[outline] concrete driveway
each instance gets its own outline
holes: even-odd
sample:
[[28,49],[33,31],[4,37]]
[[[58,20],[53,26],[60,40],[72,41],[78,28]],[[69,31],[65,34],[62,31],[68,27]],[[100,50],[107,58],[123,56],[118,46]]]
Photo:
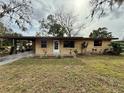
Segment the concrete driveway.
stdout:
[[0,65],[4,65],[10,63],[11,63],[20,59],[27,57],[33,57],[34,55],[35,54],[31,51],[29,52],[27,52],[16,54],[3,57],[0,57]]

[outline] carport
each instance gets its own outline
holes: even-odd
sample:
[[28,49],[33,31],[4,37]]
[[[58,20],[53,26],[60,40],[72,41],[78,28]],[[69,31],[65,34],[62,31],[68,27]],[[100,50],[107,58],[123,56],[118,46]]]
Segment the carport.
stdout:
[[[3,38],[5,40],[12,40],[11,52],[13,52],[9,54],[17,54],[17,42],[18,44],[21,40],[25,40],[29,42],[32,42],[32,48],[33,49],[29,50],[35,52],[35,37],[27,36],[18,36],[20,37],[16,36],[0,36],[0,41],[2,46],[2,42]],[[25,52],[25,51],[24,50],[24,52]]]

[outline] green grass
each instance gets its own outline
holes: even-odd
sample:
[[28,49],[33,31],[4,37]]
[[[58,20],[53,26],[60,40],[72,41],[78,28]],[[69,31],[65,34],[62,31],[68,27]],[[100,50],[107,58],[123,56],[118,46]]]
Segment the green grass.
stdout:
[[18,61],[8,65],[0,66],[0,93],[124,93],[124,56],[84,56],[84,57],[73,59],[65,58],[67,59],[46,59],[30,58],[22,59]]

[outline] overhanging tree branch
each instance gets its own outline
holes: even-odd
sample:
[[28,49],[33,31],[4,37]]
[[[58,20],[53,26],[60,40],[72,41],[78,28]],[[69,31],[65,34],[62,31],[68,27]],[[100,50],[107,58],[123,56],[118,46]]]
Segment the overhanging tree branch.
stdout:
[[0,11],[1,9],[0,14],[0,19],[4,17],[9,17],[11,22],[13,19],[18,26],[20,28],[24,31],[27,29],[26,24],[32,25],[31,24],[31,18],[32,10],[31,1],[29,0],[8,0],[8,2],[0,2]]
[[114,7],[118,6],[119,7],[123,4],[124,0],[90,0],[90,4],[92,8],[91,13],[90,15],[92,19],[93,19],[96,14],[98,14],[99,19],[100,18],[105,15],[109,13],[109,12],[113,10],[113,6]]

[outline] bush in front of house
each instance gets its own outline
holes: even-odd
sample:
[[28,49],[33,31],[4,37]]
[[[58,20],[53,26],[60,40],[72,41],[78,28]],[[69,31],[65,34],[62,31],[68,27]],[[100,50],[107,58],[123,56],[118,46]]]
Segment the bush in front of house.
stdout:
[[120,55],[121,52],[122,54],[122,49],[120,44],[113,42],[110,44],[111,48],[109,49],[105,49],[103,54],[108,55]]

